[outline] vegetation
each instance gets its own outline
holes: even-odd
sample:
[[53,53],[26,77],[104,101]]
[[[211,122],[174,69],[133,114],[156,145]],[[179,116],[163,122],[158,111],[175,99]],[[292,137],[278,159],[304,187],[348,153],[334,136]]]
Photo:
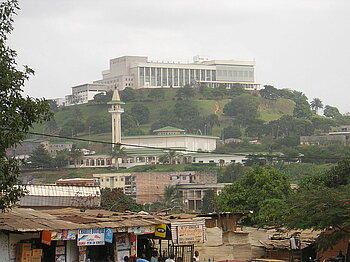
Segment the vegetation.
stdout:
[[113,189],[106,188],[101,190],[101,207],[103,208],[111,211],[122,212],[128,211],[137,212],[141,211],[142,206],[138,204],[137,204],[135,200],[129,196],[124,194],[123,189],[121,189],[117,188]]
[[17,69],[16,56],[16,51],[11,49],[7,44],[8,36],[13,29],[13,17],[19,8],[17,1],[5,1],[0,3],[0,98],[0,196],[0,211],[4,211],[9,208],[18,201],[25,191],[22,187],[14,187],[17,183],[17,179],[19,171],[19,164],[17,160],[6,156],[6,149],[14,146],[25,138],[26,134],[34,123],[50,119],[51,115],[49,110],[49,105],[44,99],[36,99],[22,96],[23,88],[25,81],[35,72],[26,65],[22,71]]

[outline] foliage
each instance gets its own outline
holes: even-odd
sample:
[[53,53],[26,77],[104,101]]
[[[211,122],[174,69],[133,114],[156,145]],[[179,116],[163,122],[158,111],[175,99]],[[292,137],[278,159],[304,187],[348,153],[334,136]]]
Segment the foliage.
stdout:
[[93,101],[96,103],[100,103],[105,104],[111,101],[112,99],[113,91],[109,91],[105,93],[102,92],[95,95]]
[[91,116],[86,120],[86,125],[82,125],[87,127],[83,129],[83,128],[80,127],[79,128],[75,127],[74,128],[75,132],[87,131],[85,130],[88,129],[89,129],[89,135],[92,134],[97,134],[107,132],[111,130],[111,122],[110,117],[106,117],[94,116],[95,115]]
[[59,134],[62,136],[71,137],[77,136],[80,133],[84,131],[85,131],[85,123],[78,119],[70,119],[66,121]]
[[195,91],[191,86],[187,85],[186,85],[183,87],[178,89],[177,94],[176,92],[176,97],[183,99],[188,100],[195,96]]
[[215,212],[215,192],[212,190],[206,190],[202,201],[202,207],[201,212],[204,213],[211,213]]
[[26,134],[34,123],[50,119],[51,115],[48,103],[42,99],[36,99],[22,96],[23,88],[25,82],[34,71],[25,65],[23,72],[17,69],[16,57],[17,55],[16,51],[7,46],[7,42],[8,36],[13,29],[13,17],[19,8],[17,0],[5,1],[0,3],[0,128],[0,190],[1,194],[0,203],[0,210],[4,211],[9,208],[18,201],[25,191],[22,187],[14,187],[17,183],[17,179],[19,171],[18,162],[14,159],[6,157],[6,149],[14,146],[25,138]]
[[237,126],[228,126],[223,129],[223,135],[224,139],[233,138],[240,138],[242,134],[240,128]]
[[239,124],[246,125],[249,121],[258,117],[258,110],[259,102],[257,98],[247,94],[243,94],[239,96],[232,99],[231,102],[227,103],[224,107],[223,112],[227,115],[233,117],[235,121]]
[[247,217],[246,222],[248,224],[255,224],[260,225],[265,224],[273,224],[277,217],[272,213],[267,217],[265,212],[268,205],[271,206],[271,202],[281,202],[286,200],[290,194],[291,191],[287,176],[270,167],[253,167],[250,171],[246,172],[242,178],[233,184],[225,187],[216,199],[217,206],[222,211],[252,211]]
[[114,161],[115,166],[119,169],[119,159],[122,158],[126,157],[127,154],[126,153],[124,149],[121,145],[122,144],[117,144],[112,147],[110,155],[112,156],[112,158]]
[[221,183],[231,183],[236,181],[242,178],[244,174],[247,170],[242,164],[238,163],[233,163],[227,166],[226,166],[221,176],[218,177],[218,182]]
[[59,109],[56,101],[54,100],[47,100],[48,105],[49,103],[50,111],[53,112],[57,112]]
[[63,151],[58,152],[56,156],[53,159],[53,165],[58,168],[67,166],[67,165],[69,158],[69,152],[65,150],[61,150]]
[[270,85],[265,85],[264,88],[259,91],[260,94],[263,98],[271,100],[276,100],[281,97],[280,96],[278,91],[279,90],[274,87]]
[[312,113],[310,106],[306,99],[299,99],[294,102],[296,102],[293,113],[293,116],[299,118],[307,118],[311,117]]
[[80,149],[76,144],[73,144],[71,149],[69,153],[69,157],[74,163],[75,169],[77,166],[78,161],[82,158],[83,154],[81,150]]
[[326,133],[330,131],[332,126],[336,126],[336,120],[333,120],[333,119],[320,116],[315,116],[311,118],[311,120],[313,125],[316,130],[321,130],[321,131]]
[[331,105],[326,105],[324,108],[324,116],[334,119],[337,119],[341,117],[342,116],[337,107],[329,106]]
[[130,88],[131,87],[127,87],[122,91],[120,92],[120,96],[122,101],[127,102],[131,101],[135,101],[137,97],[137,95],[134,89]]
[[105,189],[101,189],[101,207],[104,209],[117,212],[123,212],[128,211],[137,212],[141,211],[141,205],[137,204],[135,200],[131,197],[124,194],[123,189],[117,188],[112,189],[108,188],[103,188]]
[[148,95],[148,97],[153,99],[156,100],[160,100],[165,98],[165,91],[163,89],[155,88],[156,89],[151,89]]
[[321,100],[319,98],[315,98],[311,101],[310,105],[313,111],[317,114],[319,109],[322,109],[323,108],[323,104]]
[[43,145],[39,145],[36,149],[34,149],[32,153],[29,157],[27,162],[30,167],[35,168],[49,168],[53,166],[53,160],[51,156],[47,150],[45,149]]
[[133,106],[131,109],[131,114],[134,118],[136,121],[138,127],[140,124],[144,124],[149,122],[150,114],[150,112],[147,106],[138,103],[138,104],[133,105]]
[[165,208],[169,208],[180,207],[182,206],[181,199],[179,192],[175,186],[171,185],[167,185],[164,189],[164,194],[161,200],[161,202]]

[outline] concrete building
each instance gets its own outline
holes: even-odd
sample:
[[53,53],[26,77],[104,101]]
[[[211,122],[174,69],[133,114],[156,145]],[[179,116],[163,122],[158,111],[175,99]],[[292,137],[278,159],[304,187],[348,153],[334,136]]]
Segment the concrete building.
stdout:
[[180,195],[183,201],[184,207],[186,210],[191,211],[200,211],[203,205],[203,198],[205,194],[208,190],[213,190],[215,195],[219,195],[221,191],[226,185],[230,185],[232,183],[202,183],[194,184],[196,183],[192,183],[190,184],[181,184],[177,185]]
[[8,156],[24,159],[28,158],[37,147],[41,145],[52,155],[54,156],[59,152],[64,150],[68,150],[69,151],[72,147],[73,143],[69,142],[65,142],[49,141],[41,139],[25,139],[14,147],[7,150],[6,152]]
[[171,185],[176,186],[188,184],[213,184],[217,183],[217,175],[215,172],[193,171],[188,171],[184,172],[144,172],[122,173],[117,173],[95,174],[92,176],[98,180],[101,188],[122,188],[125,194],[132,196],[139,203],[150,203],[160,201],[164,194],[164,190],[166,186]]
[[181,87],[188,84],[193,85],[205,84],[209,87],[217,87],[224,84],[227,88],[233,87],[236,83],[242,84],[244,88],[252,90],[259,88],[260,84],[255,82],[255,61],[211,60],[196,56],[193,63],[157,62],[148,61],[148,57],[144,56],[124,56],[109,60],[110,64],[109,69],[102,72],[102,79],[94,82],[94,83],[106,85],[111,90],[115,87],[122,91],[125,87],[140,88]]
[[105,94],[108,90],[112,90],[113,89],[109,89],[107,85],[95,83],[93,84],[84,84],[72,87],[72,94],[65,97],[65,101],[64,105],[67,106],[78,104],[82,104],[87,103],[92,100],[93,100],[95,95],[101,93]]

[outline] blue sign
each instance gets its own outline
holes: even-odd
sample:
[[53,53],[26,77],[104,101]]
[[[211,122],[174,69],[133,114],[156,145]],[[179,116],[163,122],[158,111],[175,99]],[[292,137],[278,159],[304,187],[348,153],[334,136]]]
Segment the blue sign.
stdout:
[[105,228],[105,242],[110,243],[114,242],[113,241],[113,229],[111,228]]

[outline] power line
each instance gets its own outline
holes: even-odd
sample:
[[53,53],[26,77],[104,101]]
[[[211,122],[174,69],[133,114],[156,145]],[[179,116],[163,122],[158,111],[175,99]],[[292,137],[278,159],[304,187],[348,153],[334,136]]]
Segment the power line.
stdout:
[[[272,158],[284,160],[293,159],[300,159],[302,158],[306,160],[328,160],[339,161],[344,159],[346,157],[314,157],[302,156],[292,157],[273,155],[255,154],[251,154],[241,155],[240,153],[214,152],[200,151],[196,150],[184,149],[178,149],[163,147],[156,147],[143,145],[139,145],[123,143],[116,143],[104,141],[96,140],[81,138],[77,138],[64,136],[47,134],[36,132],[26,132],[29,134],[47,137],[62,139],[79,141],[84,142],[88,142],[104,144],[111,145],[120,145],[132,147],[150,149],[167,151],[182,152],[197,153],[202,154],[225,155],[249,156],[265,158]],[[8,130],[3,128],[1,129]]]

